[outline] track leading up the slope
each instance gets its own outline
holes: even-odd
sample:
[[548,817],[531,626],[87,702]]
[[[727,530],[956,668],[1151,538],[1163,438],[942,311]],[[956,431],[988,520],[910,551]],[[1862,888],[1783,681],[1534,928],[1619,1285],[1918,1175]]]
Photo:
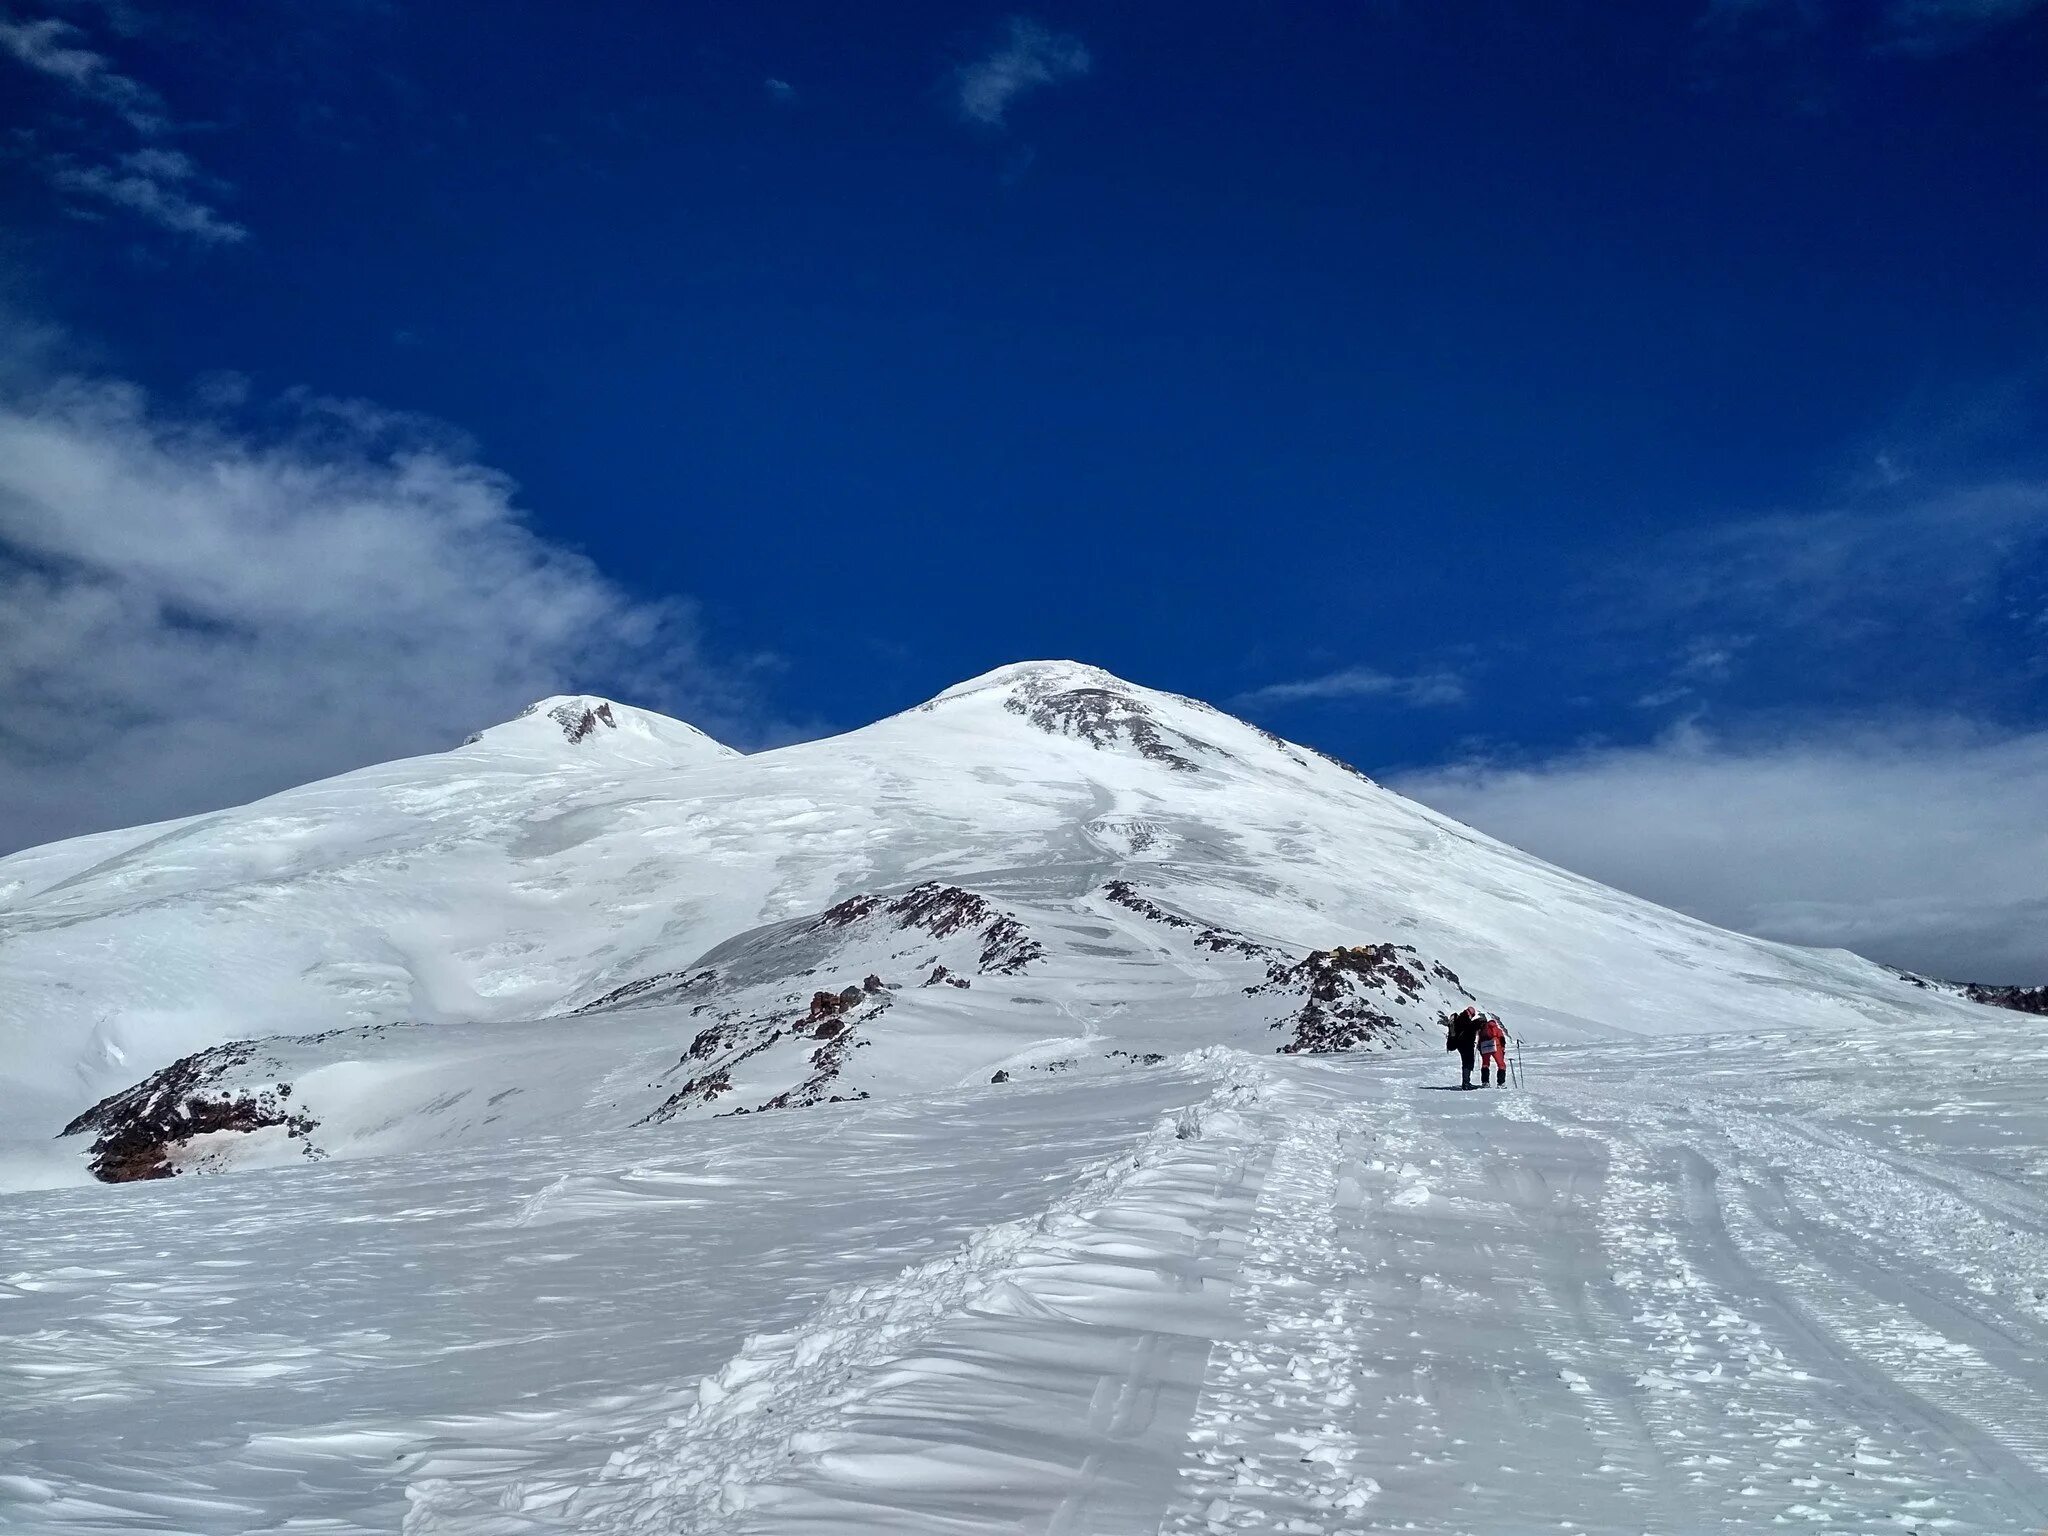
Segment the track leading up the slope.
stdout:
[[[2048,1522],[2048,1206],[1989,1148],[1960,1155],[1955,1138],[2041,1133],[2042,1071],[1984,1098],[1898,1102],[1828,1069],[1884,1050],[1953,1088],[1981,1087],[1970,1042],[1861,1035],[1817,1043],[1769,1036],[1632,1053],[1609,1047],[1545,1053],[1528,1093],[1439,1094],[1417,1069],[1238,1060],[1209,1098],[1039,1220],[985,1235],[959,1255],[827,1308],[804,1328],[743,1350],[689,1411],[616,1455],[591,1483],[498,1495],[553,1530],[723,1532],[1337,1533],[1370,1528],[1436,1532],[2012,1531]],[[414,1490],[413,1532],[479,1529],[470,1496],[448,1486]]]

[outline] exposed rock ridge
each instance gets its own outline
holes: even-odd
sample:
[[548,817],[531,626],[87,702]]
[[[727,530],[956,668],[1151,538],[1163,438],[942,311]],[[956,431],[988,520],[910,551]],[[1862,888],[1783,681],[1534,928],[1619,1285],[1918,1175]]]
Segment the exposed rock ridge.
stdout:
[[1004,701],[1005,709],[1049,733],[1077,738],[1102,751],[1126,741],[1140,756],[1186,772],[1198,771],[1196,763],[1173,748],[1149,708],[1136,697],[1104,687],[1059,687],[1048,679],[1026,678]]
[[1390,1046],[1402,1024],[1384,1006],[1391,1001],[1413,1009],[1432,1003],[1474,1001],[1453,972],[1438,962],[1426,961],[1413,947],[1382,943],[1314,951],[1298,962],[1270,964],[1266,981],[1245,988],[1246,995],[1294,995],[1301,1003],[1269,1024],[1271,1029],[1292,1029],[1289,1040],[1277,1048],[1280,1053],[1293,1054],[1347,1051],[1371,1044]]
[[2038,1015],[2048,1015],[2048,985],[2033,987],[1966,983],[1963,988],[1964,994],[1971,1000],[1985,1005]]
[[581,743],[600,728],[617,729],[617,724],[608,701],[601,701],[594,707],[573,700],[550,709],[549,715],[562,729],[565,738],[571,745]]
[[1102,890],[1107,899],[1150,920],[1171,928],[1192,932],[1195,946],[1217,953],[1235,953],[1254,958],[1267,959],[1283,958],[1281,951],[1232,931],[1203,924],[1171,911],[1142,895],[1130,881],[1120,879],[1109,882]]
[[[109,1183],[170,1178],[178,1173],[174,1156],[199,1136],[220,1131],[246,1133],[282,1125],[291,1139],[302,1142],[305,1157],[320,1156],[309,1138],[317,1123],[308,1114],[288,1108],[292,1085],[280,1082],[258,1091],[228,1088],[223,1080],[254,1063],[259,1051],[255,1042],[237,1041],[187,1056],[131,1087],[100,1101],[65,1125],[60,1138],[97,1131],[89,1165],[95,1177]],[[266,1061],[273,1072],[278,1063]]]

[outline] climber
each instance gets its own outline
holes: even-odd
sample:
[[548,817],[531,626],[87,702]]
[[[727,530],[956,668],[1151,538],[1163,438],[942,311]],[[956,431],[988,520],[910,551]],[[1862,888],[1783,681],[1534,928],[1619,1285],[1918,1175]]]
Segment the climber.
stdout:
[[1475,1007],[1469,1006],[1458,1013],[1445,1015],[1442,1021],[1447,1031],[1446,1050],[1458,1052],[1461,1058],[1463,1089],[1474,1088],[1471,1078],[1481,1023],[1481,1017]]
[[1504,1088],[1508,1085],[1507,1047],[1508,1043],[1507,1033],[1498,1017],[1488,1015],[1477,1024],[1477,1039],[1480,1062],[1480,1087],[1486,1087],[1489,1081],[1489,1066],[1497,1072],[1498,1086]]

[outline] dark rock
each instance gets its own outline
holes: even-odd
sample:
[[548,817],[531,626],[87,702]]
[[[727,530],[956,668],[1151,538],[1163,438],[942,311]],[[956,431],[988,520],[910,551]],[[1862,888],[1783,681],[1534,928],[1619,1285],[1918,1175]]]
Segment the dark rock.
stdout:
[[[892,919],[899,928],[920,930],[940,939],[969,929],[980,930],[984,942],[978,966],[985,973],[1015,974],[1046,953],[1016,918],[997,909],[981,897],[961,888],[933,881],[891,899],[867,893],[851,897],[826,910],[817,920],[817,927],[845,927],[879,915]],[[879,977],[873,977],[873,991],[881,986]]]
[[1368,1044],[1389,1043],[1399,1024],[1375,999],[1391,995],[1408,1006],[1420,1001],[1431,978],[1467,996],[1453,973],[1439,964],[1425,962],[1412,946],[1374,944],[1315,951],[1291,965],[1278,962],[1269,965],[1267,980],[1244,989],[1247,995],[1292,994],[1303,999],[1296,1009],[1271,1023],[1271,1029],[1292,1028],[1291,1039],[1276,1049],[1288,1055],[1352,1050]]
[[1139,893],[1131,882],[1119,879],[1110,882],[1102,889],[1109,900],[1148,919],[1171,928],[1191,931],[1195,946],[1216,953],[1238,953],[1252,958],[1281,959],[1280,952],[1270,946],[1258,943],[1232,931],[1204,925],[1166,909]]
[[306,1112],[291,1113],[284,1105],[291,1085],[281,1083],[262,1090],[227,1086],[224,1079],[255,1062],[258,1047],[252,1042],[234,1042],[183,1058],[130,1088],[100,1101],[71,1121],[59,1137],[96,1132],[90,1166],[95,1177],[107,1183],[169,1178],[177,1174],[170,1155],[196,1136],[226,1131],[247,1133],[273,1126],[285,1126],[289,1139],[305,1141],[305,1156],[320,1156],[310,1139],[318,1123]]
[[571,702],[559,705],[550,711],[550,716],[562,729],[566,740],[572,744],[580,743],[601,727],[615,730],[616,723],[608,702],[600,702],[594,709]]
[[[1148,706],[1135,695],[1100,686],[1060,687],[1056,678],[1028,677],[1019,682],[1003,706],[1049,734],[1072,736],[1101,751],[1127,742],[1141,756],[1180,771],[1198,771],[1196,763],[1173,748]],[[1183,746],[1208,746],[1176,737]]]
[[1970,1000],[1982,1004],[2035,1015],[2048,1015],[2048,985],[2034,987],[1995,985],[1968,983],[1962,989]]
[[705,992],[715,986],[719,974],[711,968],[692,972],[668,972],[628,982],[573,1010],[573,1016],[629,1005],[646,1006],[679,1001]]

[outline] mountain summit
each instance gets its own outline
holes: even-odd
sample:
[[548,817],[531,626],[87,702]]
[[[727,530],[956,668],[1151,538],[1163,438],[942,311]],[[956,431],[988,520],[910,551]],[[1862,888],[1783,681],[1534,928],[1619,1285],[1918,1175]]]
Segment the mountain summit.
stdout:
[[682,721],[592,695],[556,695],[532,703],[514,719],[468,737],[462,747],[502,752],[553,753],[566,746],[624,761],[684,763],[741,755]]
[[668,718],[589,696],[553,697],[455,751],[366,769],[213,815],[0,860],[8,964],[0,978],[0,1034],[11,1123],[47,1135],[66,1125],[125,1177],[262,1155],[288,1158],[766,1110],[960,1084],[1109,1070],[1209,1044],[1294,1053],[1429,1046],[1437,1012],[1476,998],[1534,1041],[1946,1017],[1968,1007],[1849,954],[1803,951],[1721,931],[1556,869],[1391,793],[1343,765],[1202,704],[1071,661],[1005,666],[846,735],[743,757]]

